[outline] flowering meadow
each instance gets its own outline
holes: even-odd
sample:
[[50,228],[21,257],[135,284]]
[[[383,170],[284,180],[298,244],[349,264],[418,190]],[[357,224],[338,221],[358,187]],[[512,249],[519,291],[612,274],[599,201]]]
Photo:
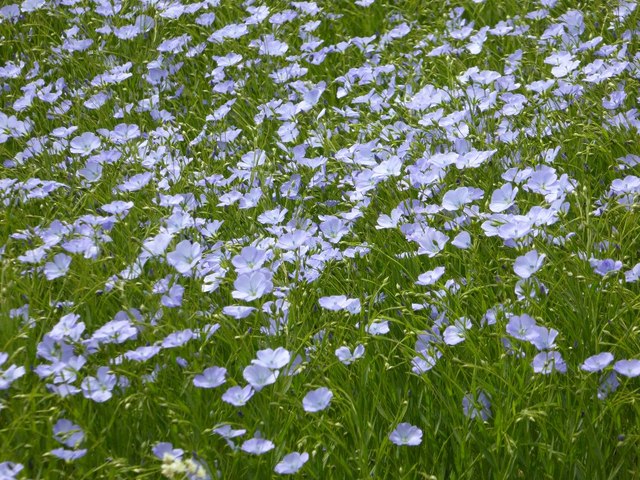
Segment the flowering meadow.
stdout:
[[265,479],[289,475],[310,479],[640,479],[640,90],[640,6],[628,0],[184,0],[3,0],[0,9],[0,479]]

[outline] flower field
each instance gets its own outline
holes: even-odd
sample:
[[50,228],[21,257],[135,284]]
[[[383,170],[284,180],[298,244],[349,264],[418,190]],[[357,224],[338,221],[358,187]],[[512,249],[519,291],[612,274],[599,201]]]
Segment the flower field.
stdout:
[[286,475],[309,479],[640,479],[640,6],[628,0],[328,0],[324,1],[244,0],[4,0],[0,5],[0,479],[267,479]]

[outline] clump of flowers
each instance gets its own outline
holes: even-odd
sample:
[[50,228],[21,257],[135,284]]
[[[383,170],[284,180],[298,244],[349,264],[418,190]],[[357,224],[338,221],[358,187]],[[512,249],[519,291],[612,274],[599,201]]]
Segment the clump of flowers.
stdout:
[[164,477],[173,480],[210,480],[210,476],[205,467],[201,462],[193,458],[185,458],[183,449],[174,449],[172,444],[167,442],[163,442],[155,445],[152,451],[156,457],[162,460],[161,472]]

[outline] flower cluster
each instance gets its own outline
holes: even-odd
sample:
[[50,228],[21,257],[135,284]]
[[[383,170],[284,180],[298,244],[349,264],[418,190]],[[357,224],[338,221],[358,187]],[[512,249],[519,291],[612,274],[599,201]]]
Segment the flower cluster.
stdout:
[[[640,207],[639,94],[638,9],[635,0],[612,0],[596,7],[547,0],[491,6],[480,0],[435,3],[416,13],[388,0],[325,1],[36,0],[7,1],[0,8],[0,36],[7,45],[0,64],[0,280],[1,307],[0,410],[7,410],[7,457],[23,463],[0,462],[0,478],[56,475],[60,459],[83,471],[64,474],[122,477],[149,468],[169,479],[248,478],[268,471],[290,476],[306,468],[310,477],[352,477],[336,466],[355,458],[381,478],[394,467],[373,465],[392,445],[420,447],[438,408],[451,408],[448,422],[471,429],[507,420],[516,407],[500,405],[495,384],[522,375],[521,403],[534,391],[562,395],[590,391],[602,408],[640,374],[634,313],[640,276],[635,215]],[[445,400],[435,394],[445,379],[460,381]],[[222,451],[205,443],[200,432],[212,432]],[[23,448],[16,443],[37,433],[44,438]],[[148,467],[149,435],[157,462]],[[414,407],[397,412],[398,396]],[[415,407],[428,396],[433,409]]]

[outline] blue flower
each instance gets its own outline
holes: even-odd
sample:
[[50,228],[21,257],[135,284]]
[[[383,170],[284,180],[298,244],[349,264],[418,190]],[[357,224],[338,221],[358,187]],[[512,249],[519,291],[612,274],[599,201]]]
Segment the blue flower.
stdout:
[[65,254],[61,253],[54,256],[53,261],[45,264],[44,268],[44,272],[47,280],[51,280],[65,276],[68,272],[71,261],[71,257]]
[[69,420],[65,419],[59,419],[53,427],[54,438],[65,446],[73,449],[78,448],[84,439],[84,432],[80,427]]
[[15,480],[16,476],[24,469],[23,465],[18,463],[8,462],[0,462],[0,478],[7,480]]
[[601,382],[598,388],[597,395],[598,399],[603,400],[611,393],[615,392],[619,386],[620,383],[615,372],[610,372],[601,378]]
[[174,284],[169,290],[166,294],[162,296],[161,300],[161,304],[166,307],[170,308],[174,308],[179,307],[182,305],[184,291],[184,287],[178,284]]
[[93,151],[101,147],[101,142],[99,138],[94,133],[90,132],[86,132],[81,135],[76,137],[70,141],[70,149],[71,153],[79,154],[83,156],[87,156]]
[[257,47],[259,48],[259,54],[267,56],[280,56],[284,55],[287,51],[289,47],[287,44],[278,40],[272,35],[265,35],[259,40],[255,40],[250,42],[250,46]]
[[246,387],[235,386],[228,389],[221,397],[224,402],[228,403],[237,407],[244,406],[251,398],[255,392],[251,385],[244,386]]
[[487,421],[491,416],[491,403],[488,395],[483,390],[479,390],[476,395],[469,393],[464,396],[462,402],[463,408],[463,412],[468,418],[473,419],[479,416],[483,421]]
[[515,261],[514,266],[514,272],[522,279],[527,279],[540,269],[546,257],[544,254],[540,255],[536,250],[532,250],[523,256],[519,256]]
[[423,433],[421,429],[408,423],[401,423],[390,433],[389,438],[393,444],[400,446],[416,446],[421,445]]
[[87,453],[87,450],[78,448],[84,439],[84,433],[79,426],[66,419],[60,419],[53,427],[54,438],[65,446],[70,448],[71,450],[60,448],[55,449],[50,452],[52,455],[69,462],[82,457]]
[[451,242],[452,245],[460,249],[467,249],[471,247],[471,237],[469,233],[465,231],[461,231],[463,232],[458,233]]
[[442,207],[447,211],[452,212],[464,207],[467,204],[475,200],[482,198],[483,194],[482,190],[473,188],[464,187],[460,187],[454,190],[450,190],[445,193],[442,200]]
[[335,354],[342,363],[346,365],[349,365],[358,359],[363,357],[365,350],[364,346],[362,344],[358,344],[352,353],[348,347],[344,346],[340,347],[335,350]]
[[257,309],[255,307],[234,305],[230,305],[224,307],[222,311],[223,314],[228,315],[236,319],[242,319],[247,317]]
[[366,332],[372,335],[384,335],[390,331],[389,325],[389,321],[385,320],[374,320],[371,324],[365,327]]
[[557,330],[539,326],[532,326],[527,332],[525,339],[534,345],[539,350],[549,350],[555,348],[555,340],[559,332]]
[[445,272],[445,266],[440,266],[432,270],[428,271],[418,276],[418,281],[415,282],[417,285],[426,286],[434,284]]
[[495,213],[500,213],[510,208],[515,202],[515,198],[518,192],[518,188],[513,186],[511,183],[507,183],[493,192],[489,209]]
[[70,462],[78,459],[82,457],[87,454],[87,449],[72,450],[68,450],[63,448],[57,448],[49,452],[50,454],[67,462]]
[[303,407],[306,412],[314,413],[321,411],[325,409],[329,406],[331,401],[333,397],[333,393],[326,387],[322,387],[315,390],[308,392],[305,396],[303,400]]
[[[23,366],[10,365],[6,370],[0,370],[0,390],[4,390],[8,389],[15,380],[24,376],[26,372]],[[0,367],[7,360],[8,356],[6,353],[0,352]]]
[[235,443],[232,439],[243,435],[247,432],[243,429],[234,430],[230,425],[226,424],[215,428],[212,431],[222,437],[230,448],[232,448],[235,452],[238,449]]
[[319,302],[320,306],[324,308],[332,311],[336,311],[345,310],[352,314],[356,314],[360,313],[361,305],[360,300],[356,298],[348,298],[344,295],[335,295],[337,296],[332,296],[320,297]]
[[260,391],[264,386],[274,384],[279,374],[278,370],[272,370],[263,366],[254,364],[246,367],[243,372],[243,376],[248,383],[257,391]]
[[465,317],[461,317],[454,322],[454,324],[447,327],[446,328],[443,333],[444,342],[448,345],[455,345],[464,341],[467,331],[472,328],[472,321]]
[[252,271],[252,272],[240,274],[234,283],[235,290],[232,291],[233,298],[246,301],[251,301],[261,297],[273,290],[273,284],[271,280],[271,273],[263,268],[262,270]]
[[224,367],[217,367],[216,366],[205,369],[203,373],[195,376],[193,380],[193,384],[197,387],[202,388],[215,388],[225,383],[226,379],[225,378],[227,371]]
[[183,240],[177,245],[175,250],[167,254],[167,262],[177,270],[180,274],[187,274],[197,265],[201,258],[202,250],[200,244],[196,242],[192,243],[188,240]]
[[566,374],[567,366],[560,353],[555,351],[544,351],[537,354],[532,361],[533,369],[535,373],[549,374],[555,371]]
[[247,453],[257,455],[261,455],[275,448],[275,445],[269,440],[261,438],[253,438],[244,442],[241,447],[241,450]]
[[277,370],[283,367],[289,363],[291,358],[290,352],[282,347],[279,347],[274,350],[270,349],[261,350],[257,352],[257,359],[252,360],[253,364],[268,368],[273,370]]
[[76,314],[71,313],[61,317],[59,321],[48,334],[54,340],[60,341],[64,340],[79,341],[81,336],[85,329],[85,324],[82,322],[78,322],[80,317]]
[[324,217],[324,221],[320,224],[320,229],[327,240],[332,243],[338,243],[345,234],[349,233],[349,228],[345,222],[339,218],[334,216],[328,216]]
[[183,456],[184,452],[182,449],[174,449],[172,444],[168,442],[162,442],[155,444],[152,450],[155,456],[161,460],[170,459],[172,460],[179,459]]
[[134,361],[141,362],[147,361],[158,353],[163,348],[156,345],[154,346],[143,346],[136,349],[125,352],[124,358]]
[[449,240],[449,237],[443,233],[431,227],[424,227],[407,236],[408,239],[417,242],[419,247],[417,253],[421,255],[425,254],[429,257],[434,257],[441,251]]
[[633,359],[629,360],[621,360],[616,362],[613,367],[616,372],[623,376],[631,378],[635,377],[640,376],[640,360]]
[[309,459],[309,454],[305,452],[301,453],[295,452],[286,455],[275,467],[274,471],[279,474],[296,474]]
[[581,366],[582,370],[590,372],[599,372],[605,368],[613,361],[614,357],[611,353],[607,352],[603,352],[592,356],[586,359]]
[[261,268],[267,258],[267,252],[252,246],[248,246],[243,248],[240,254],[233,257],[232,259],[232,263],[239,274],[250,272]]
[[192,339],[196,338],[196,334],[190,329],[184,329],[186,330],[177,331],[170,334],[166,336],[163,340],[161,344],[162,348],[174,348],[179,347],[185,344]]
[[308,232],[304,230],[296,230],[292,232],[284,234],[278,239],[277,246],[282,249],[291,251],[293,250],[297,250],[308,242],[310,238],[310,236]]
[[99,403],[109,400],[112,396],[112,391],[117,382],[117,377],[111,373],[108,367],[100,367],[97,371],[96,377],[86,377],[83,381],[81,385],[84,397]]
[[420,356],[413,357],[412,362],[412,372],[419,375],[423,374],[429,371],[436,365],[437,361],[443,354],[439,351],[434,349],[432,353],[424,353]]
[[229,424],[223,424],[211,430],[226,439],[236,438],[236,437],[244,435],[247,431],[244,429],[233,429]]
[[612,259],[606,259],[602,260],[592,259],[590,263],[594,270],[598,275],[605,276],[609,273],[619,271],[623,265],[621,261],[615,261]]
[[515,315],[511,316],[506,328],[507,333],[516,338],[520,340],[527,340],[533,329],[537,326],[535,320],[527,314],[524,314],[519,316]]

